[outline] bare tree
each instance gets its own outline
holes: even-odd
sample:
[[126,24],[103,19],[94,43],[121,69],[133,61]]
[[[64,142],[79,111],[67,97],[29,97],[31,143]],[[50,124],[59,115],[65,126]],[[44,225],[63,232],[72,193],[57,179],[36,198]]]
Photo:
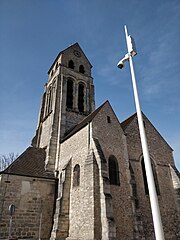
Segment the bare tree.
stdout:
[[12,152],[6,155],[0,155],[0,171],[2,171],[6,168],[15,160],[16,160],[16,159],[18,156],[18,154],[16,154]]

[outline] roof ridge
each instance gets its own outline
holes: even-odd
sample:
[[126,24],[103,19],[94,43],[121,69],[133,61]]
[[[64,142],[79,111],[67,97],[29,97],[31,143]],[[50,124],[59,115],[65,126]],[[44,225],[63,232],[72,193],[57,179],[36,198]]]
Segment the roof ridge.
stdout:
[[[143,121],[145,118],[151,125],[164,142],[168,145],[171,150],[173,150],[171,146],[169,144],[164,138],[161,134],[156,128],[154,125],[144,113],[142,112]],[[136,118],[137,114],[135,111],[135,113],[121,123],[121,125],[124,131],[126,130],[126,129],[133,120],[135,116]]]
[[137,114],[136,112],[122,122],[120,123],[122,128],[123,128],[124,131],[127,127],[132,121]]
[[83,119],[76,125],[71,129],[63,139],[61,142],[63,142],[69,138],[69,137],[73,135],[78,131],[88,124],[88,123],[92,121],[97,114],[106,103],[110,101],[107,100],[96,109],[92,112],[86,117]]

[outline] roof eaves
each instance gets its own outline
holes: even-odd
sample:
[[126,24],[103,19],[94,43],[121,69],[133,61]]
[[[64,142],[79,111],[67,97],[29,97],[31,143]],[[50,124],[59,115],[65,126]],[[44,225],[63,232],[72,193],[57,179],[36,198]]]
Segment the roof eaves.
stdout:
[[57,178],[53,177],[49,176],[50,177],[46,176],[41,176],[24,174],[13,173],[3,172],[4,171],[0,172],[0,175],[4,174],[5,175],[10,175],[19,176],[30,177],[42,179],[50,179],[54,180]]

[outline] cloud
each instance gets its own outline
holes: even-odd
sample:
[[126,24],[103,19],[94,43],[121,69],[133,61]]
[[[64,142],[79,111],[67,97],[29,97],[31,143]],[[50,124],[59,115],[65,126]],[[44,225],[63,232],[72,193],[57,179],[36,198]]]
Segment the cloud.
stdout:
[[[167,94],[173,91],[180,87],[179,78],[180,78],[179,65],[180,52],[178,51],[179,43],[180,29],[175,27],[180,18],[180,16],[178,12],[179,6],[176,8],[168,2],[157,11],[158,16],[159,15],[157,23],[161,25],[154,28],[155,33],[152,35],[157,38],[153,39],[151,35],[147,36],[152,38],[147,40],[151,43],[143,46],[146,53],[146,59],[142,59],[144,63],[141,63],[141,68],[139,68],[140,77],[142,80],[142,84],[145,99],[149,100],[153,98],[158,98],[162,91]],[[163,15],[164,10],[167,14]],[[169,8],[171,10],[166,10]]]

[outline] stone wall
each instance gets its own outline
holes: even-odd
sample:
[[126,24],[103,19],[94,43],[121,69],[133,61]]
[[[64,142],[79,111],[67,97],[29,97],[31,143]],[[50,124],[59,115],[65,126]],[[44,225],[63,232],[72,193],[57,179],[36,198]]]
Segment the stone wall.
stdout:
[[[87,124],[85,127],[61,144],[60,153],[59,171],[62,172],[65,167],[70,160],[72,168],[71,173],[70,199],[69,204],[69,235],[67,239],[71,240],[72,238],[77,240],[82,239],[95,240],[93,239],[100,240],[102,236],[101,217],[100,190],[99,161],[94,154],[93,146],[90,142],[94,140],[91,137],[91,124]],[[73,181],[73,170],[77,163],[80,167],[80,181],[78,186],[74,186]]]
[[133,216],[131,200],[130,183],[129,173],[128,158],[126,144],[126,140],[122,129],[117,118],[114,113],[112,109],[107,102],[102,109],[96,116],[93,120],[92,125],[93,137],[98,139],[102,149],[105,159],[107,166],[107,178],[108,176],[108,160],[111,155],[115,156],[118,162],[119,170],[120,185],[110,185],[107,180],[104,188],[110,187],[110,192],[111,196],[106,193],[106,203],[110,202],[110,197],[112,198],[113,215],[107,220],[115,222],[116,230],[116,238],[113,238],[113,229],[110,230],[111,234],[109,235],[109,239],[119,239],[123,240],[129,239],[133,239]]
[[66,132],[69,132],[73,127],[77,125],[77,123],[78,123],[83,120],[86,116],[82,114],[79,114],[79,112],[74,112],[70,111],[68,112],[67,110],[66,115],[66,128],[65,126]]
[[70,196],[71,176],[71,160],[70,160],[61,172],[58,178],[59,178],[57,186],[58,189],[56,197],[55,208],[55,212],[53,222],[53,226],[51,234],[51,240],[57,239],[64,240],[69,234],[69,221],[70,223],[69,214],[69,204]]
[[14,204],[16,208],[12,223],[12,236],[21,239],[38,239],[40,238],[45,240],[49,239],[50,234],[52,226],[52,220],[53,212],[55,184],[54,180],[38,178],[34,178],[22,176],[3,174],[2,176],[1,174],[0,185],[0,239],[7,239],[8,235],[10,215],[9,216],[8,208],[10,204]]
[[[94,180],[93,175],[94,177],[93,166],[93,161],[86,164],[87,159],[89,154],[88,143],[89,129],[87,125],[80,131],[75,134],[61,145],[60,157],[59,168],[60,173],[64,167],[71,158],[71,163],[72,169],[71,173],[70,204],[69,202],[70,208],[70,213],[69,217],[70,221],[69,226],[69,239],[94,239],[94,196],[93,198],[94,190],[93,192],[94,186]],[[73,170],[77,163],[80,167],[80,180],[78,186],[73,186]]]
[[[165,234],[165,239],[173,240],[178,239],[177,237],[179,233],[179,222],[177,213],[175,196],[173,187],[172,182],[169,164],[175,164],[172,155],[172,150],[170,147],[160,135],[144,115],[144,122],[147,138],[150,156],[153,161],[155,165],[155,169],[157,174],[157,179],[159,187],[160,193],[158,196],[159,203],[163,226]],[[136,185],[137,209],[138,213],[137,219],[141,220],[145,239],[150,240],[155,239],[152,220],[149,198],[149,196],[145,193],[145,189],[142,171],[141,162],[142,152],[140,139],[137,122],[136,116],[126,129],[125,132],[127,136],[128,150],[129,158],[134,176],[133,182],[134,181]]]
[[[109,104],[107,102],[93,119],[92,122],[88,124],[82,129],[61,144],[60,151],[59,172],[61,172],[67,164],[70,159],[71,161],[72,170],[71,173],[71,181],[69,206],[69,235],[68,240],[75,239],[77,240],[82,239],[95,240],[133,239],[133,233],[134,229],[133,222],[133,214],[132,207],[129,170],[127,150],[125,137],[120,125]],[[116,156],[119,166],[119,172],[121,184],[117,186],[110,185],[108,173],[108,159],[110,155]],[[76,164],[79,164],[80,168],[80,182],[79,186],[73,186],[73,170]],[[107,121],[107,116],[109,117],[110,123]]]
[[40,143],[38,147],[42,148],[47,147],[48,143],[49,145],[49,141],[51,134],[52,129],[51,127],[53,116],[52,112],[47,118],[48,119],[45,119],[41,127]]

